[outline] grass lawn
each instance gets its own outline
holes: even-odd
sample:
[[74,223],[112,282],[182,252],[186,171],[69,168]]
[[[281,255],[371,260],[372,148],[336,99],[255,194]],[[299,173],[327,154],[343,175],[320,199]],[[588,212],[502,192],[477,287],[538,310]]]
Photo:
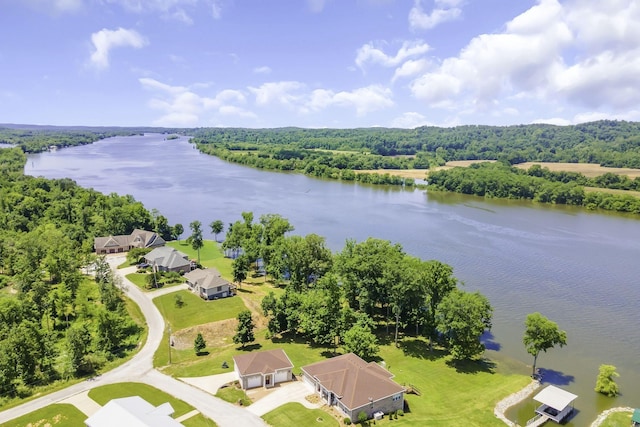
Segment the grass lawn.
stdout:
[[601,427],[627,427],[631,425],[632,412],[616,412],[609,415],[604,421],[601,425]]
[[[204,240],[204,246],[200,250],[200,264],[204,267],[215,267],[220,272],[222,276],[228,280],[231,280],[233,276],[231,264],[232,260],[224,257],[222,250],[220,248],[220,244],[211,240]],[[179,241],[175,241],[167,242],[167,246],[172,247],[188,255],[190,259],[197,259],[197,251],[193,250],[186,242],[186,240]]]
[[[151,274],[147,273],[131,273],[125,276],[128,279],[138,287],[144,291],[153,291],[157,288],[148,288],[146,283],[147,277]],[[186,282],[185,281],[184,277],[177,281],[170,283],[166,283],[165,279],[160,277],[160,274],[158,274],[159,284],[159,288],[166,288],[179,285]]]
[[0,425],[0,427],[23,427],[50,426],[73,427],[85,427],[84,420],[88,417],[71,404],[53,404],[25,415]]
[[246,395],[245,391],[235,386],[230,386],[228,387],[220,388],[216,394],[216,396],[228,402],[235,404],[242,400],[242,406],[249,406],[252,402],[248,396]]
[[[155,298],[153,301],[163,316],[170,324],[174,331],[192,326],[213,322],[226,319],[235,318],[239,312],[246,309],[242,299],[235,297],[224,298],[216,300],[206,301],[189,291],[185,290],[180,291]],[[175,295],[180,295],[184,303],[182,307],[178,308],[175,305]]]
[[317,409],[310,410],[295,401],[291,403],[287,403],[268,413],[262,417],[269,425],[277,427],[319,426],[326,427],[339,427],[340,424],[329,414],[323,410]]
[[216,427],[217,425],[215,422],[207,418],[201,414],[198,414],[183,421],[180,423],[186,427]]
[[117,383],[98,387],[89,391],[89,397],[99,404],[103,406],[111,400],[115,398],[120,398],[132,396],[139,396],[156,407],[166,402],[170,403],[175,411],[172,418],[177,418],[195,409],[187,403],[151,386],[141,383],[126,382],[128,383]]

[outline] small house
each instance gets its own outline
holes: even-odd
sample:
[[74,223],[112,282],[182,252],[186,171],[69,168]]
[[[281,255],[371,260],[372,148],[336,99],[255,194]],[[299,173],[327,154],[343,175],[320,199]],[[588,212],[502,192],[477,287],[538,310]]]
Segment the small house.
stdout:
[[380,417],[380,413],[391,413],[404,408],[404,398],[405,388],[393,381],[393,375],[386,369],[374,362],[368,363],[353,353],[343,355],[302,367],[303,380],[310,385],[326,404],[336,407],[354,422],[358,419],[360,412],[366,413],[368,418]]
[[175,412],[170,403],[165,403],[157,407],[138,396],[132,396],[130,397],[113,399],[101,408],[91,416],[85,420],[85,426],[90,427],[134,426],[145,427],[180,427],[183,425],[170,416]]
[[289,381],[293,378],[292,374],[293,364],[282,349],[267,350],[269,351],[254,352],[233,356],[234,364],[234,369],[237,375],[242,388],[249,389],[259,387],[271,388],[280,383]]
[[542,404],[536,409],[535,413],[543,418],[545,417],[557,423],[560,423],[568,417],[573,411],[573,402],[578,396],[569,392],[552,385],[549,385],[535,396],[533,399]]
[[217,269],[213,268],[201,269],[197,268],[184,275],[190,290],[197,294],[203,299],[208,300],[228,297],[233,295],[233,287],[228,281],[221,277],[221,275]]

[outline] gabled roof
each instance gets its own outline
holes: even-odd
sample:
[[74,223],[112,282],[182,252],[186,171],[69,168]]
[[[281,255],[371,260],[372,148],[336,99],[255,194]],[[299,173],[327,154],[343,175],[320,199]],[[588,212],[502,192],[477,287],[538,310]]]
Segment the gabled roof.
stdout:
[[533,399],[543,404],[560,411],[564,410],[569,404],[578,397],[578,396],[569,392],[552,385],[549,385],[535,396]]
[[254,352],[233,356],[234,363],[237,368],[239,373],[243,376],[261,373],[261,374],[272,373],[278,370],[293,368],[293,365],[285,352],[281,349],[274,349],[260,352]]
[[350,410],[363,406],[372,401],[376,401],[405,391],[405,389],[390,378],[394,377],[390,372],[373,362],[368,363],[353,353],[343,355],[302,367],[303,371],[308,375],[317,379],[321,385],[331,392]]
[[129,246],[141,248],[164,246],[166,242],[161,236],[154,232],[140,229],[136,229],[129,235],[121,235],[101,237],[96,237],[94,240],[94,249],[116,247],[127,247]]
[[183,276],[191,283],[199,286],[203,289],[211,289],[219,286],[230,285],[228,281],[221,277],[221,275],[217,269],[213,268],[201,269],[198,268],[187,273]]
[[110,401],[84,422],[89,427],[110,427],[114,426],[139,427],[180,427],[183,425],[169,416],[175,412],[170,403],[165,403],[157,407],[155,407],[139,396],[133,396],[124,398],[114,399]]
[[154,249],[144,257],[147,262],[151,264],[155,263],[156,265],[171,269],[191,265],[187,255],[171,247],[162,246]]

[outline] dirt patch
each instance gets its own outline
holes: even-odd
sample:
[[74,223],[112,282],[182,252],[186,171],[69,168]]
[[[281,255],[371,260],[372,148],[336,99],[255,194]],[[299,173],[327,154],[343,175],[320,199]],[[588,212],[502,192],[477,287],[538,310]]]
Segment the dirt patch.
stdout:
[[233,344],[233,339],[238,323],[237,319],[227,319],[222,321],[212,322],[187,328],[178,331],[173,334],[173,338],[174,348],[182,350],[183,349],[193,348],[194,341],[198,333],[201,333],[208,347],[218,347]]
[[426,179],[427,171],[426,169],[380,169],[378,170],[355,170],[354,173],[378,174],[382,175],[387,174],[394,176],[398,176],[404,178],[422,179]]

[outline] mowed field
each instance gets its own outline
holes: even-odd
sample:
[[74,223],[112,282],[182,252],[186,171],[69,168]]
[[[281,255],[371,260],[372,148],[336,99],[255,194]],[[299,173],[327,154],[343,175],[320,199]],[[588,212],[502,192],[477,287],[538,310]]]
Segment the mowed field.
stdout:
[[[577,163],[528,162],[515,165],[515,167],[526,170],[535,164],[553,171],[579,172],[587,177],[594,177],[609,173],[620,175],[625,175],[632,179],[640,176],[640,169],[604,167],[597,164]],[[419,169],[381,169],[379,170],[370,170],[354,171],[357,173],[374,173],[394,175],[406,178],[425,179],[429,170]],[[453,161],[447,162],[445,166],[439,166],[433,170],[444,170],[456,167],[467,167],[472,164],[486,162],[495,162],[495,160],[465,160],[461,161]]]

